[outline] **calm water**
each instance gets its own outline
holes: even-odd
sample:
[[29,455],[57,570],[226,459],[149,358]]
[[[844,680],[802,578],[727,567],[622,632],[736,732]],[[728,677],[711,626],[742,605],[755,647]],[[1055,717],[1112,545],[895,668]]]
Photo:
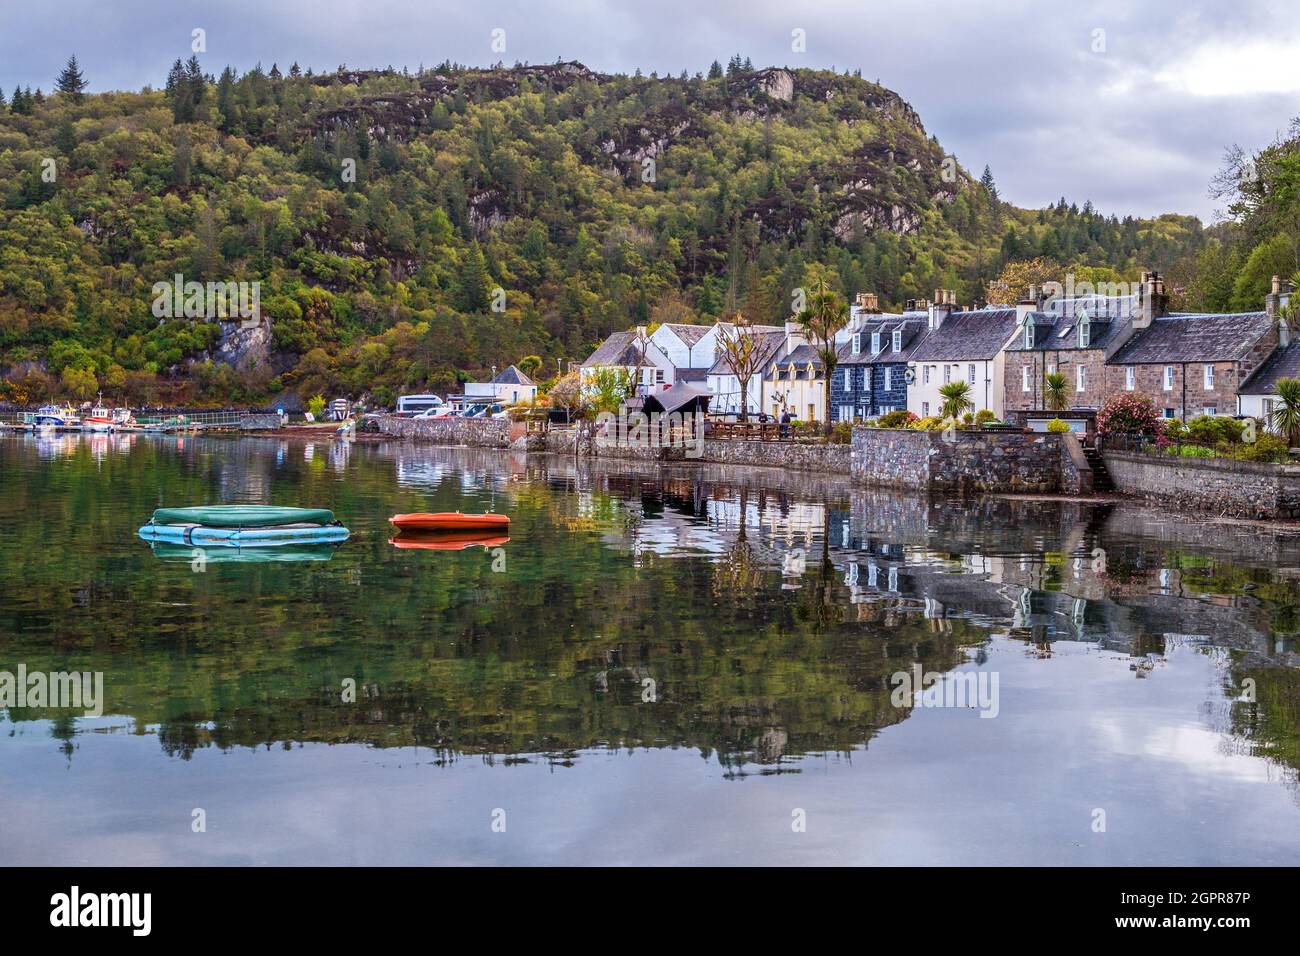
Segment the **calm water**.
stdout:
[[[104,716],[27,708],[0,711],[0,862],[49,864],[493,863],[1292,864],[1300,860],[1300,656],[1300,540],[1248,527],[1175,521],[1137,507],[989,499],[966,503],[860,491],[828,478],[719,467],[660,469],[458,449],[250,439],[27,437],[0,438],[0,671],[103,671]],[[134,533],[156,506],[242,502],[332,507],[353,533],[347,544],[267,562],[156,553]],[[390,544],[386,517],[398,511],[494,508],[513,516],[510,541],[494,550],[402,550]],[[971,673],[988,706],[927,707],[894,692],[893,674]]]

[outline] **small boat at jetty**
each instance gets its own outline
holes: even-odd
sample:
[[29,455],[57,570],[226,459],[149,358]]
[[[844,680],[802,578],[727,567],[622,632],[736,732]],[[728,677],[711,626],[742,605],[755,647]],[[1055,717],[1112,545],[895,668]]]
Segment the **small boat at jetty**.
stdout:
[[509,542],[509,536],[495,533],[471,532],[415,532],[405,531],[389,539],[390,545],[400,549],[418,549],[452,551],[459,551],[474,547],[489,549],[503,546]]
[[349,534],[330,510],[259,505],[222,505],[156,509],[148,524],[139,529],[139,536],[151,542],[162,541],[191,546],[206,545],[241,546],[275,546],[338,542],[346,540]]
[[57,429],[79,429],[81,425],[76,410],[70,407],[47,404],[39,408],[32,417],[32,424],[38,429],[42,426],[52,426]]
[[478,514],[466,514],[459,512],[448,513],[414,513],[393,515],[388,521],[402,531],[487,531],[492,530],[503,531],[509,527],[510,520],[508,516],[494,513]]

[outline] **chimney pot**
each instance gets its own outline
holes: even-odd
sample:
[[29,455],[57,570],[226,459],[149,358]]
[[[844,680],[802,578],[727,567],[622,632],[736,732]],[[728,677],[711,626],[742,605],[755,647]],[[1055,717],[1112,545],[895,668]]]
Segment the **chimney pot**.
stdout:
[[1279,275],[1274,275],[1271,280],[1272,284],[1271,291],[1274,295],[1280,294],[1281,290],[1281,281]]

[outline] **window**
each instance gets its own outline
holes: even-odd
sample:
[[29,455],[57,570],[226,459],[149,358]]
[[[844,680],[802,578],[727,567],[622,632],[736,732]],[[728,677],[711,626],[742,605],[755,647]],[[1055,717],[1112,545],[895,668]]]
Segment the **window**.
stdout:
[[1203,414],[1207,416],[1217,416],[1217,406],[1211,406],[1205,406],[1203,410]]
[[895,329],[892,334],[892,351],[896,353],[901,351],[902,345],[902,333],[901,329]]
[[1076,366],[1076,392],[1084,392],[1086,388],[1086,368],[1083,364]]
[[1022,366],[1022,391],[1028,392],[1031,391],[1031,387],[1030,370],[1029,366]]
[[863,371],[863,388],[869,390],[872,386],[872,369],[866,367]]
[[922,417],[930,417],[930,402],[922,402]]
[[1164,366],[1163,386],[1164,390],[1172,390],[1174,387],[1174,373],[1175,371],[1173,366]]
[[883,388],[887,391],[892,388],[892,368],[889,366],[885,366],[883,372],[884,370]]
[[976,381],[976,366],[973,364],[968,364],[968,382],[972,385],[974,385]]
[[923,367],[923,383],[927,385],[930,383],[930,379],[931,371],[932,366],[927,365]]
[[1173,419],[1175,416],[1175,410],[1172,408],[1165,408],[1163,411],[1163,417],[1166,419]]
[[665,374],[663,369],[655,369],[655,380],[656,384],[662,384],[665,379]]
[[1135,390],[1135,369],[1131,366],[1127,366],[1125,369],[1125,386],[1126,390]]
[[1080,349],[1085,349],[1089,347],[1090,343],[1090,322],[1085,318],[1079,322],[1078,327],[1077,343]]
[[861,353],[861,333],[854,333],[852,337],[852,354],[856,355]]
[[1046,365],[1046,370],[1045,375],[1050,375],[1055,374],[1057,370],[1057,366],[1053,364]]
[[944,371],[944,384],[948,384],[951,379],[951,366],[945,364],[943,367]]
[[872,333],[871,338],[871,349],[873,354],[878,354],[881,350],[881,333],[877,331]]
[[1211,363],[1204,366],[1204,386],[1206,390],[1214,390],[1214,367]]
[[1034,327],[1033,322],[1027,319],[1025,323],[1024,332],[1024,347],[1031,350],[1034,346]]

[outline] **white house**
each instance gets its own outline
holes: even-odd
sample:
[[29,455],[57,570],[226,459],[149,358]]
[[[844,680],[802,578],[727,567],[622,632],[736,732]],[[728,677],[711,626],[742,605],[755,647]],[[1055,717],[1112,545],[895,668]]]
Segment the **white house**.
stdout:
[[956,311],[955,296],[941,295],[937,304],[930,305],[928,312],[928,333],[909,358],[907,366],[907,409],[919,417],[939,416],[943,400],[939,388],[953,381],[965,381],[971,386],[968,395],[975,413],[988,409],[1001,419],[1004,412],[1005,349],[1019,331],[1016,307],[1003,307]]
[[[722,337],[736,334],[733,323],[719,322],[712,327],[696,348],[710,350],[715,358],[707,369],[705,383],[714,396],[710,410],[716,414],[738,414],[741,408],[740,386],[739,379],[733,372],[721,343]],[[783,327],[762,325],[747,326],[749,334],[755,337],[759,356],[754,373],[749,380],[745,407],[748,414],[756,414],[762,409],[762,372],[773,358],[781,353],[786,337]]]
[[635,373],[640,392],[670,388],[677,380],[676,367],[665,352],[646,333],[645,327],[638,327],[635,331],[617,332],[610,335],[579,368],[579,376],[584,386],[589,385],[599,368]]
[[665,323],[658,326],[649,338],[668,358],[676,369],[707,369],[714,363],[716,342],[715,326],[696,325],[676,323]]

